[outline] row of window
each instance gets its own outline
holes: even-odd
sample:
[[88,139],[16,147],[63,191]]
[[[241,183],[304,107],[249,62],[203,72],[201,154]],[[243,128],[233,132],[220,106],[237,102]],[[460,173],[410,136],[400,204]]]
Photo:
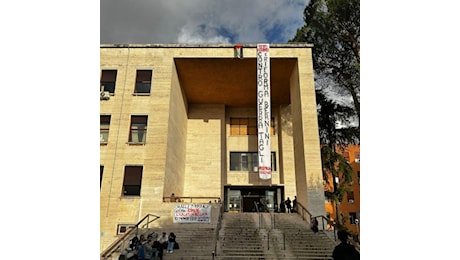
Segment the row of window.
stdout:
[[[152,74],[152,70],[136,70],[136,80],[135,84],[134,93],[139,94],[149,94],[151,90]],[[116,84],[117,70],[102,70],[100,84],[101,91],[106,91],[111,94],[115,94]]]
[[[140,196],[143,168],[143,166],[125,166],[122,194],[124,196]],[[230,159],[231,171],[257,171],[258,162],[257,157],[257,153],[247,152],[230,152]],[[276,172],[276,156],[275,152],[272,152],[272,170]],[[101,188],[104,169],[104,165],[100,165],[100,186]]]
[[[125,169],[123,181],[122,194],[124,196],[140,196],[142,178],[143,166],[125,166]],[[100,187],[102,187],[102,181],[103,177],[104,167],[102,164],[100,167]]]
[[[344,152],[343,151],[343,156],[346,161],[351,162],[350,159],[350,153],[346,148]],[[354,152],[355,162],[358,163],[360,162],[360,151],[356,151]]]
[[[145,143],[146,137],[147,126],[148,116],[142,115],[132,115],[131,118],[129,135],[128,142],[133,143]],[[109,133],[111,116],[109,115],[100,115],[100,143],[108,143],[108,137]]]
[[[230,152],[230,171],[258,171],[258,153],[256,152]],[[276,154],[275,152],[271,152],[271,167],[272,171],[277,171],[276,158]]]
[[[350,212],[348,213],[349,219],[350,224],[355,225],[353,224],[358,224],[357,219],[358,221],[357,217],[357,213],[355,212]],[[329,219],[331,218],[330,213],[326,213],[326,217]]]
[[[137,143],[145,143],[148,116],[142,115],[132,115],[131,118],[129,138],[128,142]],[[231,135],[257,135],[256,118],[231,118],[230,123]],[[100,143],[107,143],[109,134],[111,115],[100,115]],[[270,131],[272,135],[275,133],[273,124],[274,120],[272,119]],[[251,165],[247,165],[248,169],[252,169]]]
[[[230,118],[230,135],[232,136],[247,135],[256,135],[258,134],[257,123],[257,118]],[[270,134],[273,135],[275,134],[274,122],[274,118],[271,118],[270,123]]]

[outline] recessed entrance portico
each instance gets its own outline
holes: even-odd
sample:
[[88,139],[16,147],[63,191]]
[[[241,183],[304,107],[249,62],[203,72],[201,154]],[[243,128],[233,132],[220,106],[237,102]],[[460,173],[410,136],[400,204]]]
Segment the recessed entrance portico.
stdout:
[[280,201],[284,200],[284,186],[280,185],[266,186],[238,186],[226,185],[224,188],[224,210],[230,212],[236,213],[243,212],[255,212],[260,211],[264,212],[271,211],[278,211],[278,206]]

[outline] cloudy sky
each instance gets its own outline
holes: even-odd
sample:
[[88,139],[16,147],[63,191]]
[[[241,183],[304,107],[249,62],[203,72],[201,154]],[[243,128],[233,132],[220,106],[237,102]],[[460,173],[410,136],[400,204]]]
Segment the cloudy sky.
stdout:
[[274,43],[285,43],[290,39],[294,37],[297,29],[304,25],[303,16],[303,11],[309,0],[100,0],[100,43],[257,43],[261,42]]

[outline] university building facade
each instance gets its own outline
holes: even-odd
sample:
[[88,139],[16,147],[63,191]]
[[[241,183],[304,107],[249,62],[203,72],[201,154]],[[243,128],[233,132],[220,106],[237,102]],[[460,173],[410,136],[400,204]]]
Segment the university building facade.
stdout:
[[206,202],[221,199],[225,212],[250,212],[254,210],[254,202],[264,200],[268,209],[277,210],[280,202],[288,197],[295,198],[314,215],[326,215],[312,63],[312,44],[273,44],[269,45],[270,65],[270,146],[271,177],[267,179],[260,178],[258,170],[258,149],[257,44],[245,44],[237,52],[233,44],[104,44],[100,46],[101,91],[100,110],[100,181],[100,215],[101,249],[105,248],[116,239],[123,227],[134,224],[147,214],[159,215],[164,220],[172,217],[171,203],[165,199],[173,193],[184,203]]

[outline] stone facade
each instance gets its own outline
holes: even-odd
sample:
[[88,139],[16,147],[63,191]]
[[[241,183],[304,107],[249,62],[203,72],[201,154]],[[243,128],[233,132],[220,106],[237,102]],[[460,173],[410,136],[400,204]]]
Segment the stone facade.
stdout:
[[[314,215],[325,215],[324,192],[321,165],[311,51],[312,46],[307,44],[280,44],[270,45],[272,84],[272,102],[271,113],[274,120],[274,134],[270,137],[271,151],[275,153],[276,168],[273,172],[271,180],[260,180],[256,171],[230,171],[230,152],[257,152],[257,135],[244,135],[234,136],[230,134],[230,118],[249,118],[257,116],[255,92],[239,84],[256,85],[255,78],[256,44],[243,45],[244,59],[235,59],[233,45],[130,44],[126,45],[100,45],[100,70],[117,70],[115,90],[108,100],[101,100],[100,115],[110,115],[109,137],[100,146],[101,176],[100,207],[101,251],[117,238],[117,225],[122,224],[134,224],[148,213],[168,218],[172,216],[172,205],[162,200],[172,193],[179,197],[221,197],[226,204],[225,187],[231,186],[265,187],[276,186],[283,187],[284,194],[278,194],[280,198],[294,197]],[[126,166],[142,166],[142,182],[139,196],[124,196],[123,189]],[[132,115],[147,115],[147,123],[145,143],[128,143]],[[149,94],[135,95],[136,70],[152,70],[151,90]]]

